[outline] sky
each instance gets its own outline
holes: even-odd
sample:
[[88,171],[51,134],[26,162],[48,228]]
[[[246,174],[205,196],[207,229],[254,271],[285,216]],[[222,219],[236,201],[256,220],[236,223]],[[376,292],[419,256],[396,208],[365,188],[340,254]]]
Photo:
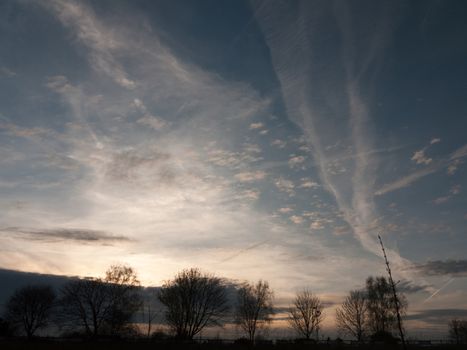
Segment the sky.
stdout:
[[158,286],[184,268],[195,267],[237,281],[267,279],[275,292],[276,305],[288,305],[296,292],[308,288],[327,302],[327,323],[332,324],[335,307],[350,290],[363,287],[366,277],[386,274],[377,235],[382,236],[398,287],[409,299],[408,325],[413,335],[446,331],[448,319],[467,314],[467,98],[467,4],[462,1],[192,1],[45,1],[7,0],[0,2],[0,269],[68,276],[100,276],[110,264],[125,263],[135,267],[144,285]]

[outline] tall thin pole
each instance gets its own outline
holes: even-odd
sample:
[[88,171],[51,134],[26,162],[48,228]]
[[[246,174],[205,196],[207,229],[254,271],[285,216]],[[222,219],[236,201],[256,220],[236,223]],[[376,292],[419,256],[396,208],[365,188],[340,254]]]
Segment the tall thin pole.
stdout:
[[400,312],[400,303],[399,299],[397,295],[396,287],[394,281],[392,277],[392,274],[389,263],[383,243],[381,238],[379,234],[378,233],[378,238],[382,249],[387,271],[389,276],[389,281],[392,289],[394,301],[396,309],[397,320],[403,349],[406,350],[406,346],[403,329],[402,326],[402,322]]

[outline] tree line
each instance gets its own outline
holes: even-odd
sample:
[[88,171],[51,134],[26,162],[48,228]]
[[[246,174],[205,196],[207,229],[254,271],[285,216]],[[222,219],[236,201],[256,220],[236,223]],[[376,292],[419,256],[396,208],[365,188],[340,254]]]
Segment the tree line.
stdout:
[[[42,329],[54,324],[61,330],[93,338],[105,336],[122,337],[136,334],[135,319],[136,312],[143,312],[147,326],[147,335],[151,336],[151,327],[156,315],[155,310],[151,310],[151,303],[145,303],[141,291],[142,287],[134,269],[124,265],[114,265],[107,270],[104,277],[77,279],[66,283],[57,293],[49,286],[28,286],[17,289],[7,302],[3,318],[0,322],[0,333],[22,335],[32,338]],[[172,280],[165,282],[154,297],[164,306],[163,318],[175,339],[186,340],[192,339],[207,327],[234,323],[243,331],[247,342],[254,343],[260,330],[266,327],[272,322],[274,314],[274,294],[267,281],[260,280],[255,283],[247,282],[233,286],[234,299],[231,294],[232,286],[226,279],[193,268],[179,272]],[[364,289],[351,291],[336,311],[336,326],[342,336],[349,336],[360,342],[368,340],[395,341],[396,321],[396,310],[390,284],[385,277],[368,277]],[[286,310],[288,323],[300,339],[317,339],[320,327],[325,317],[323,302],[320,297],[308,290],[298,291],[290,307]],[[453,320],[450,325],[451,335],[459,344],[467,340],[467,321]],[[400,294],[400,308],[403,313],[407,308],[407,300]]]

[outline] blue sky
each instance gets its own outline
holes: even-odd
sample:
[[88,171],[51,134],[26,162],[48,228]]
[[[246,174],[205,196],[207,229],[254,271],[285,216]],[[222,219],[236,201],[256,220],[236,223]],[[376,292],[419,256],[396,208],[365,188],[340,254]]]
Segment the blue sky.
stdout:
[[419,331],[445,328],[445,324],[429,317],[434,310],[466,310],[467,285],[466,236],[467,84],[466,5],[461,1],[363,1],[359,2],[327,1],[130,1],[3,1],[0,5],[0,268],[63,275],[100,275],[111,263],[122,262],[135,266],[146,285],[158,285],[183,268],[195,266],[235,280],[268,279],[275,290],[277,304],[287,305],[295,292],[308,287],[329,301],[328,320],[332,324],[333,302],[339,302],[348,290],[362,286],[366,277],[385,273],[376,234],[382,235],[398,280],[408,293],[412,326]]

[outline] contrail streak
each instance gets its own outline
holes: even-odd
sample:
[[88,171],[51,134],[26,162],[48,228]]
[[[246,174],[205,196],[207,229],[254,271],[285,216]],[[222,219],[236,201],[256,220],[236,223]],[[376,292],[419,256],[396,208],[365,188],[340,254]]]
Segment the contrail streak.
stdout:
[[433,293],[426,299],[422,302],[424,303],[428,301],[438,294],[438,293],[448,285],[455,279],[453,278],[451,278],[443,285]]

